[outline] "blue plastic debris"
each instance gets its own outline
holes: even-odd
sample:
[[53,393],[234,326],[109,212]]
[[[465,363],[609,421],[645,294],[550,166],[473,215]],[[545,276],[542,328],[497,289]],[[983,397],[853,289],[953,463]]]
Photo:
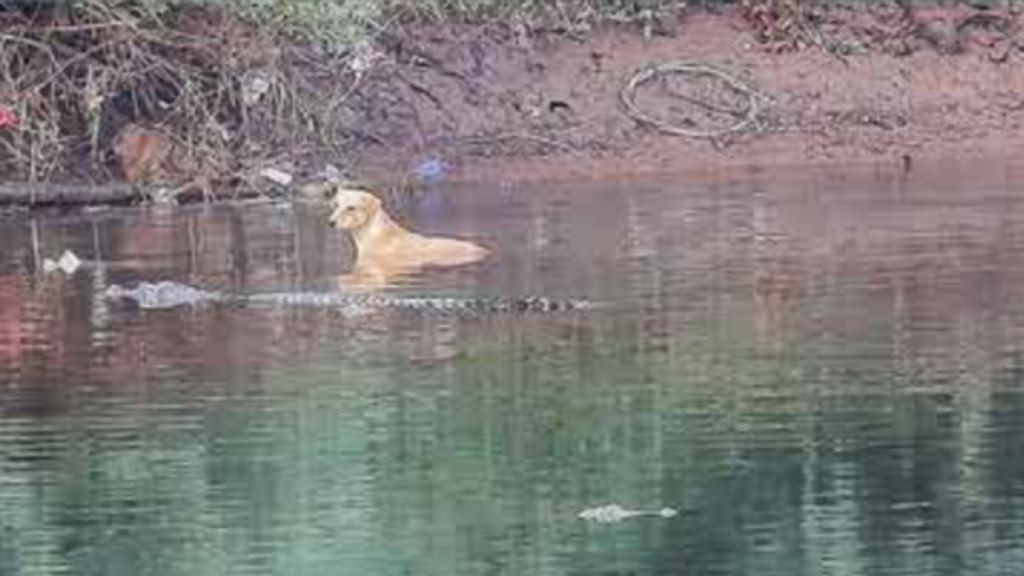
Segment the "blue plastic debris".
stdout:
[[443,160],[434,158],[427,160],[421,163],[413,170],[413,174],[419,179],[423,181],[431,182],[440,180],[444,175],[447,169],[447,165]]

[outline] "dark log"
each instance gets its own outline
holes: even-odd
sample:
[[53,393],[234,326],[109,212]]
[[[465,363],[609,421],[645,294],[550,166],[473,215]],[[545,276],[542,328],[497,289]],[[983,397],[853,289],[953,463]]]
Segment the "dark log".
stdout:
[[0,205],[18,205],[30,207],[55,206],[74,206],[136,203],[144,198],[144,194],[130,183],[113,183],[101,185],[91,184],[70,184],[17,182],[15,183],[0,183]]

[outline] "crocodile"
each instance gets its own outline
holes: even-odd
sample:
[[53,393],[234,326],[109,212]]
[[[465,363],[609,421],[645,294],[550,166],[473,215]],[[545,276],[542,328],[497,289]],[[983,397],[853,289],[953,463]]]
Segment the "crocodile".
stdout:
[[678,511],[672,508],[665,507],[657,510],[638,510],[628,509],[616,504],[610,504],[584,510],[577,515],[580,519],[602,523],[614,523],[633,518],[646,516],[666,518],[672,518],[678,515]]
[[535,296],[503,298],[398,296],[364,293],[326,292],[284,292],[255,294],[247,295],[205,290],[174,281],[147,282],[143,281],[132,289],[116,284],[109,286],[103,295],[109,300],[133,300],[141,309],[157,309],[213,303],[261,303],[277,305],[336,307],[358,309],[400,309],[449,313],[552,313],[578,311],[596,308],[596,303],[579,299],[555,299]]

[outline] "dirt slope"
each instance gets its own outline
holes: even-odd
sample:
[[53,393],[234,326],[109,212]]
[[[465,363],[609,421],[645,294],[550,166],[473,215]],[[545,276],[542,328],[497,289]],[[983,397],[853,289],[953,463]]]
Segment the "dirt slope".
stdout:
[[[578,40],[563,34],[529,35],[510,26],[421,28],[382,38],[378,63],[345,105],[352,119],[352,150],[368,177],[395,180],[428,159],[441,159],[449,168],[448,177],[493,179],[615,177],[659,171],[710,172],[741,165],[802,165],[826,162],[884,162],[899,165],[926,159],[1012,157],[1024,138],[1024,57],[1011,28],[968,20],[982,13],[959,8],[918,15],[917,30],[900,36],[891,15],[864,14],[831,23],[837,35],[824,37],[821,45],[777,54],[756,43],[748,25],[735,14],[692,16],[672,26],[667,35],[645,36],[629,26],[607,27]],[[667,135],[626,115],[618,95],[625,82],[642,67],[677,60],[714,64],[760,90],[768,103],[751,130],[712,141]],[[686,122],[695,105],[681,111],[651,98],[665,118]]]

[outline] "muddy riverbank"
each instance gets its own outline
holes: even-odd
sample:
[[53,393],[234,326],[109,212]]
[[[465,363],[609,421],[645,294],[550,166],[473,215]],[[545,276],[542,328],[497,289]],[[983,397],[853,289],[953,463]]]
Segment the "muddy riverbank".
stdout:
[[[413,184],[427,180],[493,180],[622,178],[658,172],[711,175],[745,166],[816,166],[877,162],[901,171],[933,160],[1014,159],[1016,146],[1024,142],[1024,42],[1018,15],[1008,8],[977,8],[961,2],[952,7],[906,9],[895,0],[856,10],[834,8],[814,12],[786,42],[768,39],[738,5],[713,11],[687,11],[648,22],[606,23],[583,30],[531,29],[510,21],[481,24],[402,23],[384,30],[344,59],[331,60],[334,72],[311,64],[314,53],[287,45],[260,55],[253,49],[232,49],[234,68],[208,80],[214,87],[237,74],[239,102],[209,115],[162,110],[169,93],[108,82],[112,94],[96,100],[97,111],[86,136],[68,136],[71,169],[54,169],[46,181],[108,183],[126,180],[125,160],[114,153],[118,130],[130,122],[164,127],[169,135],[168,144],[128,152],[131,162],[151,162],[144,171],[184,185],[202,180],[205,194],[228,182],[258,191],[281,186],[266,181],[267,168],[301,181],[322,176],[325,169],[382,184]],[[8,186],[0,201],[13,204],[34,196]],[[126,108],[127,95],[150,95],[154,106]],[[317,92],[324,96],[316,113],[299,109]],[[29,137],[32,129],[24,123],[6,127]],[[184,150],[186,161],[153,150]],[[676,66],[662,75],[648,72],[656,66]],[[252,102],[244,101],[254,85],[262,90]],[[2,180],[25,180],[10,169]],[[303,125],[317,128],[314,136],[303,135]],[[205,117],[202,127],[191,119]]]
[[[899,168],[930,160],[985,158],[1013,159],[1016,148],[1024,142],[1024,66],[1014,30],[962,25],[982,12],[958,8],[919,13],[918,19],[929,24],[909,34],[883,17],[848,14],[825,27],[829,44],[776,52],[757,42],[748,25],[734,13],[692,15],[667,34],[646,38],[629,27],[607,27],[579,40],[561,35],[524,42],[506,31],[457,28],[422,30],[393,47],[391,61],[370,78],[352,105],[359,113],[362,144],[356,151],[360,166],[376,178],[394,177],[429,159],[445,159],[453,169],[450,176],[476,179],[573,178],[613,178],[653,172],[713,173],[735,167],[879,162]],[[765,100],[756,122],[745,130],[717,139],[679,137],[636,121],[624,112],[619,92],[636,72],[650,66],[678,60],[715,66],[755,88]],[[697,107],[651,98],[650,105],[675,125],[686,126]]]

